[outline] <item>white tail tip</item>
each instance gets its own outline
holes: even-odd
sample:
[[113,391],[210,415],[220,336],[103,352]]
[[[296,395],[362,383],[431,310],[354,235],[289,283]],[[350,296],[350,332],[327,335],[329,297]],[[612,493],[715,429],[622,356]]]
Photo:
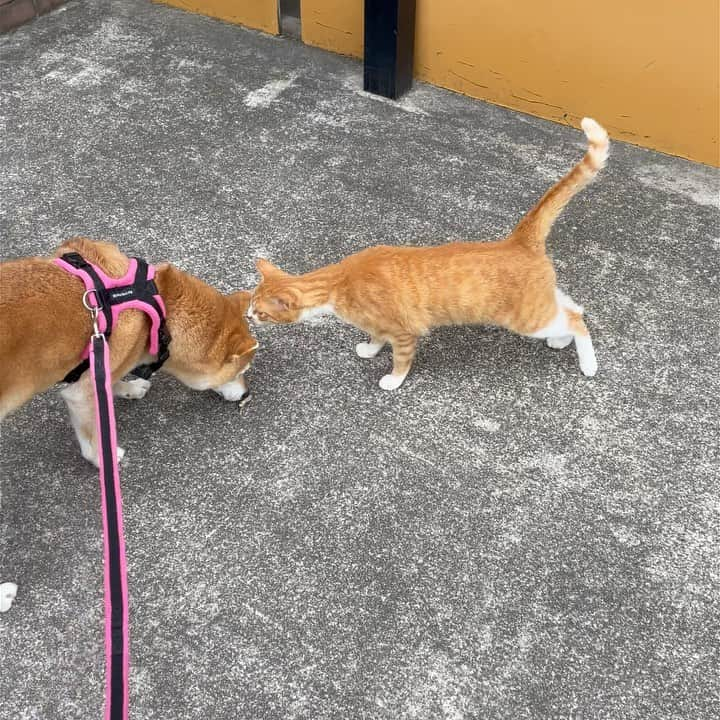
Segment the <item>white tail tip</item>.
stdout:
[[598,144],[608,144],[608,135],[605,129],[593,119],[587,117],[582,119],[581,126],[586,136],[591,143]]
[[581,126],[587,138],[590,145],[588,151],[595,169],[598,170],[604,166],[608,156],[608,151],[609,143],[607,131],[598,123],[594,119],[586,117],[582,119]]

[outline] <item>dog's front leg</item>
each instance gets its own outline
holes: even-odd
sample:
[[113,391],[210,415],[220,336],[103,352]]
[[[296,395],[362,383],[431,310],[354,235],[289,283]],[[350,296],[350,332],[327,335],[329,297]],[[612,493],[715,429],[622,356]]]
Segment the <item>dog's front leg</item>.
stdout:
[[[99,467],[97,440],[97,432],[95,416],[94,395],[89,370],[76,382],[63,389],[60,393],[67,405],[72,426],[75,431],[83,457],[94,465]],[[122,459],[125,453],[124,449],[118,446],[117,451],[118,460]]]

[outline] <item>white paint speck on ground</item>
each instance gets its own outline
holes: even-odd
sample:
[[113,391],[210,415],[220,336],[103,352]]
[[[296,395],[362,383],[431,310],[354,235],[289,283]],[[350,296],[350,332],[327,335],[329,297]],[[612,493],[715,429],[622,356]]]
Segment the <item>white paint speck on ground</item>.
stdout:
[[489,433],[493,433],[497,432],[500,428],[500,423],[492,418],[484,417],[477,417],[473,419],[473,424],[478,428],[484,431]]
[[347,78],[344,84],[345,88],[356,94],[378,102],[388,104],[396,108],[404,111],[410,113],[423,116],[428,116],[429,112],[420,107],[413,99],[421,96],[416,91],[412,91],[397,100],[393,100],[379,95],[367,92],[362,89],[362,79],[353,76]]
[[670,165],[663,162],[649,162],[637,170],[636,177],[641,184],[647,187],[677,193],[699,205],[703,205],[720,209],[720,183],[715,169],[704,165],[686,163],[682,164],[676,163]]
[[337,118],[322,112],[313,112],[308,114],[308,120],[315,124],[338,128],[347,128],[349,123],[345,120]]
[[536,468],[551,476],[556,476],[560,475],[565,471],[566,463],[566,459],[564,456],[548,452],[541,452],[532,455],[521,460],[521,464],[527,468]]
[[367,92],[363,90],[360,90],[356,92],[362,96],[383,103],[392,105],[392,106],[409,113],[424,116],[429,116],[427,112],[416,105],[407,97],[400,98],[399,100],[393,100],[382,96]]
[[271,81],[262,87],[248,93],[243,103],[248,107],[252,108],[267,107],[273,102],[278,99],[282,93],[294,84],[297,75],[291,75],[290,77],[283,79]]
[[66,85],[81,87],[100,84],[106,75],[113,74],[111,70],[98,64],[78,59],[81,62],[87,63],[85,67],[74,75],[63,80]]

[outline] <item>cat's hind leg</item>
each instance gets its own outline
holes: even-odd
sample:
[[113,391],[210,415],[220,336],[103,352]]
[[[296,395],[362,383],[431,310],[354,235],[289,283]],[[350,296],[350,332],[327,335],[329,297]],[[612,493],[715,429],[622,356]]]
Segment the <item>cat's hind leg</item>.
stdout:
[[576,318],[571,318],[570,326],[574,331],[573,336],[578,357],[580,368],[585,376],[592,377],[597,373],[598,366],[593,344],[589,333],[581,315]]
[[408,374],[410,369],[416,352],[417,339],[414,335],[406,334],[390,338],[393,351],[393,372],[382,377],[379,384],[382,389],[387,390],[394,390],[400,387]]
[[597,373],[597,362],[591,338],[582,317],[583,309],[574,302],[560,290],[556,288],[557,312],[555,318],[545,327],[533,332],[530,337],[544,338],[550,347],[559,349],[567,346],[574,340],[580,368],[584,375],[591,377]]
[[371,336],[370,342],[364,342],[356,344],[356,352],[358,356],[364,359],[368,359],[376,357],[385,344],[386,342],[374,336]]
[[[568,320],[568,326],[572,333],[571,337],[574,339],[581,371],[587,376],[592,377],[597,373],[597,361],[591,337],[583,319],[583,307],[574,302],[571,298],[557,287],[555,291],[558,304],[565,310]],[[567,340],[567,335],[562,338],[555,338],[556,343]]]

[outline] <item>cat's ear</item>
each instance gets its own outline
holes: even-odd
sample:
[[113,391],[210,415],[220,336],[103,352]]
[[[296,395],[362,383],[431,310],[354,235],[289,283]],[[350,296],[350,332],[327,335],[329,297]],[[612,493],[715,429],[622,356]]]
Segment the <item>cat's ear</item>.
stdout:
[[266,278],[275,275],[281,275],[285,273],[274,265],[266,259],[257,259],[256,262],[256,268],[263,278]]

